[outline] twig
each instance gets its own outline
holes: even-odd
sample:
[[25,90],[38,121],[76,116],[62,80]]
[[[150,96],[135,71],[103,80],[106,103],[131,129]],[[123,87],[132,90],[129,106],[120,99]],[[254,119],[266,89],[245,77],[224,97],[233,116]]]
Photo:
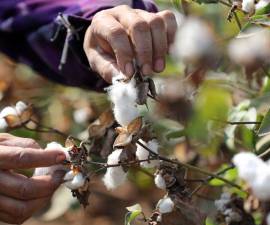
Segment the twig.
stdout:
[[210,172],[197,167],[192,165],[169,159],[163,156],[161,156],[150,149],[141,142],[139,141],[137,141],[138,145],[139,145],[145,149],[153,155],[157,157],[158,157],[158,159],[174,164],[184,167],[197,172],[204,174],[217,179],[221,180],[226,183],[241,190],[243,189],[238,185],[216,174],[214,174]]

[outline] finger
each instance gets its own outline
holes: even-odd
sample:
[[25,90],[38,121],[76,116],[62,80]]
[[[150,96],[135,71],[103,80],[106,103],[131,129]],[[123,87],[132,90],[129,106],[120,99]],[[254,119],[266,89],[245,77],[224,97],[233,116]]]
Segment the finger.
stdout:
[[165,11],[158,12],[157,15],[161,16],[163,19],[165,23],[166,31],[167,29],[167,34],[168,46],[170,46],[174,41],[175,36],[177,29],[177,24],[175,15],[171,11],[167,10],[163,10]]
[[109,83],[112,83],[112,77],[117,75],[119,72],[117,68],[117,63],[115,59],[106,54],[100,50],[96,49],[90,49],[86,54],[88,58],[89,62],[90,65],[93,70],[98,72],[105,81]]
[[157,72],[161,72],[164,70],[165,66],[165,58],[168,51],[167,38],[167,36],[165,24],[162,17],[158,15],[153,13],[149,13],[143,10],[136,10],[137,13],[149,24],[151,31],[153,46],[153,67],[156,73]]
[[19,220],[15,217],[7,213],[1,212],[0,213],[0,221],[3,222],[10,224],[19,224],[20,222],[24,222],[22,221],[17,221]]
[[[109,14],[105,13],[101,13],[94,17],[96,18],[92,21],[91,28],[89,30],[89,34],[86,34],[86,38],[91,35],[95,35],[100,38],[108,42],[115,56],[119,68],[125,75],[132,76],[134,72],[133,64],[132,63],[134,55],[133,54],[132,47],[127,34],[124,28],[114,17]],[[93,46],[90,46],[90,50],[91,48]]]
[[0,145],[7,146],[15,146],[25,148],[33,148],[40,149],[40,147],[38,143],[32,139],[28,138],[23,138],[14,136],[6,133],[2,133],[1,135],[0,133]]
[[28,168],[45,167],[61,163],[62,162],[66,159],[65,153],[59,150],[43,150],[37,151],[36,149],[30,148],[13,147],[7,146],[0,146],[0,169],[23,169]]
[[[147,75],[152,73],[152,40],[150,28],[147,22],[141,17],[137,13],[127,6],[120,6],[111,10],[112,15],[120,22],[127,31],[134,48],[135,53],[137,62],[142,69],[143,74]],[[123,13],[119,13],[119,9],[121,12]]]
[[37,211],[44,207],[48,202],[50,198],[42,198],[34,200],[28,201],[24,201],[13,199],[3,195],[0,195],[0,213],[1,211],[0,217],[0,219],[3,215],[5,220],[11,219],[8,215],[14,218],[14,219],[9,222],[13,223],[20,224],[30,217]]
[[44,176],[40,176],[29,178],[15,173],[7,172],[0,171],[0,193],[7,196],[18,199],[25,200],[29,200],[46,197],[51,196],[58,186],[62,183],[62,179],[65,173],[64,171],[57,171],[52,175]]

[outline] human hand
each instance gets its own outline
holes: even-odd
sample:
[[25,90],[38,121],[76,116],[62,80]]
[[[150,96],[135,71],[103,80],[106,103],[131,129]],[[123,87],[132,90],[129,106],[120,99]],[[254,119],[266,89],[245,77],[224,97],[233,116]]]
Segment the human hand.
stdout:
[[111,82],[112,76],[120,71],[124,74],[130,77],[134,74],[133,59],[135,59],[138,64],[142,69],[143,74],[148,75],[153,71],[158,72],[162,72],[165,67],[165,57],[168,51],[170,44],[173,42],[177,27],[176,19],[173,13],[167,10],[156,13],[150,13],[143,10],[133,9],[125,5],[121,5],[111,9],[101,11],[94,16],[91,24],[86,32],[84,40],[84,50],[88,58],[91,68],[102,76],[107,82]]
[[53,150],[43,151],[37,143],[32,139],[16,137],[8,134],[0,134],[0,221],[1,221],[13,224],[20,224],[33,215],[33,213],[37,211],[46,205],[56,188],[61,184],[64,173],[63,171],[58,171],[52,176],[38,176],[29,178],[21,174],[14,172],[13,169],[22,169],[49,166],[60,163],[65,159],[65,154],[59,150]]

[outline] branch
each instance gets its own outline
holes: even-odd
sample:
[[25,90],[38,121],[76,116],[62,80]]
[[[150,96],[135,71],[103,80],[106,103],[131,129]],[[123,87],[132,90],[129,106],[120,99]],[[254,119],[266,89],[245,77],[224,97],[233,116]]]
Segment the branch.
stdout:
[[240,190],[242,190],[242,188],[238,185],[224,178],[219,176],[218,174],[214,174],[210,172],[189,164],[184,163],[177,161],[172,160],[158,154],[154,152],[142,143],[143,142],[137,141],[138,145],[139,145],[145,149],[153,155],[157,157],[158,157],[158,159],[174,164],[184,167],[197,172],[204,174],[217,179],[221,180],[226,183],[230,185],[239,189]]

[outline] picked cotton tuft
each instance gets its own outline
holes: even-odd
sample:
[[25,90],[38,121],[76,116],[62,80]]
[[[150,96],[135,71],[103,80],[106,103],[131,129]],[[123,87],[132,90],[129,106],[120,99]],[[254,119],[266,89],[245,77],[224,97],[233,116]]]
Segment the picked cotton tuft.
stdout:
[[261,200],[269,200],[270,198],[270,186],[269,182],[270,178],[270,167],[269,163],[264,162],[264,161],[254,154],[252,153],[240,153],[236,155],[235,155],[233,159],[233,162],[236,166],[238,170],[239,177],[246,181],[249,185],[251,188],[254,195]]
[[255,1],[253,0],[243,0],[242,3],[242,10],[247,13],[252,14],[255,12]]
[[66,187],[72,190],[76,190],[84,186],[86,180],[82,173],[73,174],[75,173],[72,171],[68,171],[70,172],[67,172],[64,178],[64,181],[66,181],[64,184]]
[[200,20],[192,17],[187,19],[179,26],[178,30],[172,50],[172,54],[173,54],[184,62],[189,63],[198,64],[202,60],[208,59],[213,57],[216,53],[216,46],[214,36],[208,25]]
[[270,0],[260,0],[256,5],[256,10],[262,9],[263,8],[267,6],[270,2]]
[[[137,155],[138,160],[147,160],[149,158],[149,154],[150,154],[146,149],[141,146],[137,144],[136,157]],[[147,143],[140,139],[141,142],[147,147],[151,150],[156,153],[158,153],[159,144],[158,143],[156,139],[153,139],[147,142]],[[159,160],[152,160],[148,162],[141,162],[140,164],[142,167],[149,168],[157,167],[159,164]]]
[[28,107],[28,105],[22,101],[18,101],[15,106],[15,108],[17,112],[18,115],[21,115]]
[[157,207],[158,208],[160,213],[163,214],[172,212],[174,208],[174,203],[171,199],[170,197],[167,197],[162,199],[158,202]]
[[[48,167],[44,167],[36,168],[33,175],[34,176],[52,175],[55,171],[60,170],[65,170],[65,168],[64,166],[59,164],[60,165],[56,165]],[[45,151],[48,150],[60,150],[64,152],[66,156],[66,160],[70,161],[70,156],[68,152],[69,148],[65,148],[60,144],[56,142],[50,142],[52,143],[48,143],[45,149]]]
[[113,84],[108,88],[108,92],[110,99],[114,105],[113,108],[115,118],[118,123],[122,126],[126,126],[132,121],[139,116],[139,111],[137,107],[137,103],[136,103],[138,95],[136,85],[134,78],[133,78],[129,81],[125,82],[121,80],[125,77],[123,74],[119,74],[119,75],[113,78]]
[[157,174],[155,177],[154,181],[156,186],[161,189],[164,190],[166,190],[166,183],[164,179],[161,174]]
[[[108,167],[103,179],[103,181],[107,189],[114,189],[123,184],[126,180],[127,174],[126,174],[121,166],[116,166],[118,167]],[[119,149],[114,151],[108,156],[107,165],[115,165],[119,163],[121,152],[122,154],[122,149]]]

